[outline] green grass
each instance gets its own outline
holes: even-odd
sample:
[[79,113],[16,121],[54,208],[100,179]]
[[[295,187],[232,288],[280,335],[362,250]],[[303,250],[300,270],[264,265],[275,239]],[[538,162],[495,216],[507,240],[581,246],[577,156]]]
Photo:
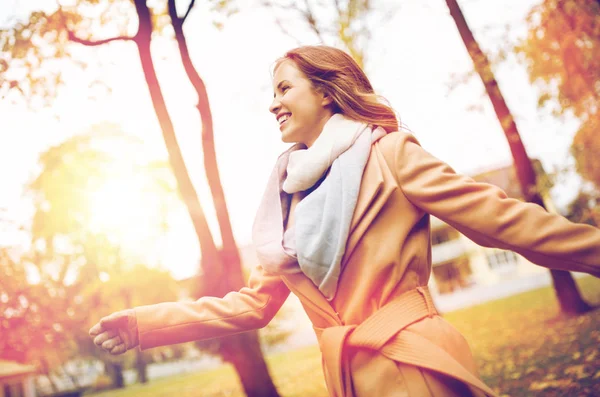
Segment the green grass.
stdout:
[[[486,383],[504,396],[600,396],[600,309],[574,318],[559,318],[557,304],[552,288],[544,288],[445,314],[444,317],[460,330],[470,343],[479,367],[480,374]],[[218,396],[244,396],[233,369],[228,365],[217,369],[198,373],[181,375],[155,380],[145,385],[135,385],[123,390],[92,394],[88,396],[105,397]],[[314,346],[294,351],[267,356],[267,361],[275,383],[281,395],[287,397],[304,396],[323,397],[327,396],[321,369],[321,359],[318,347]],[[600,280],[590,277],[577,279],[580,290],[589,303],[600,306]]]

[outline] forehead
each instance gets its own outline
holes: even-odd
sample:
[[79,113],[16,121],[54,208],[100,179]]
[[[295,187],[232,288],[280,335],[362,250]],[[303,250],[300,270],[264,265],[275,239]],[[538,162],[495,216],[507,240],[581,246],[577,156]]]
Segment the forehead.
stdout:
[[300,80],[308,80],[300,70],[296,66],[293,61],[285,60],[277,67],[274,73],[273,78],[273,86],[276,87],[281,81],[286,80],[293,82]]

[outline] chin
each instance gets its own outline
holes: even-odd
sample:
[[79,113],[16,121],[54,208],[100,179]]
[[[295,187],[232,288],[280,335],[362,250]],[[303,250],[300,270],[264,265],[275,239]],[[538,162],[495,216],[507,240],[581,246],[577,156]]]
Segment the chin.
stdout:
[[282,133],[281,138],[282,142],[289,143],[295,143],[299,142],[296,137],[292,134],[286,131]]

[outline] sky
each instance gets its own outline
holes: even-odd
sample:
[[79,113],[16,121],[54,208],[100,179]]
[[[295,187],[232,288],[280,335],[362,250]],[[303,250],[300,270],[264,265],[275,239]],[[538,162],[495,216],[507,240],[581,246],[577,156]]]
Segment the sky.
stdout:
[[[469,72],[471,62],[444,2],[440,0],[407,0],[402,2],[380,1],[382,11],[392,16],[384,23],[375,24],[367,53],[366,71],[377,93],[385,96],[425,149],[449,164],[460,173],[472,173],[510,164],[510,153],[502,131],[477,77],[451,91],[449,87],[454,75]],[[240,245],[250,244],[252,223],[268,177],[276,158],[288,146],[279,140],[279,131],[274,116],[267,111],[273,95],[270,73],[273,62],[287,50],[297,45],[297,40],[285,35],[277,25],[273,12],[257,6],[257,0],[238,1],[240,12],[225,20],[223,29],[216,29],[208,5],[198,2],[184,26],[194,64],[206,84],[213,114],[217,157],[235,236]],[[23,197],[23,186],[39,172],[37,160],[40,153],[67,138],[88,129],[93,124],[107,121],[120,125],[124,131],[142,138],[147,152],[166,159],[166,151],[133,43],[113,43],[95,49],[81,48],[82,54],[99,57],[104,62],[98,72],[112,88],[112,94],[93,101],[83,78],[75,73],[69,76],[67,86],[51,109],[32,112],[23,106],[0,100],[0,170],[3,189],[0,205],[14,221],[23,222],[31,211],[30,203]],[[568,149],[577,125],[574,121],[557,120],[538,110],[535,89],[528,80],[524,65],[510,58],[495,70],[500,87],[513,113],[530,157],[540,158],[547,171],[570,162]],[[210,194],[204,178],[200,134],[200,122],[195,107],[195,95],[180,64],[173,42],[159,38],[153,44],[153,53],[160,81],[190,175],[197,189],[215,239],[219,241],[216,219],[210,205]],[[510,24],[512,40],[525,34],[524,17],[537,1],[527,0],[464,0],[459,2],[470,26],[485,51],[492,52],[506,42],[500,35],[503,25]],[[199,249],[188,215],[181,211],[171,218],[169,236],[151,253],[168,267],[177,278],[191,276],[197,269]],[[27,1],[3,0],[0,4],[0,24],[5,26],[34,8],[54,3],[48,0]],[[578,181],[572,178],[555,187],[551,193],[560,209],[574,197]],[[315,44],[319,41],[297,22],[289,20],[284,23],[303,44]]]

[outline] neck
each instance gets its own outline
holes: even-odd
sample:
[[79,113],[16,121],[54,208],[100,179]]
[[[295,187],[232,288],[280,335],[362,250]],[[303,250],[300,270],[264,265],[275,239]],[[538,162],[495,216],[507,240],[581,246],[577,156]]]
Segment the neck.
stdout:
[[332,113],[326,113],[319,121],[316,126],[314,130],[318,132],[308,141],[303,143],[309,148],[313,145],[317,138],[319,137],[328,121],[330,120],[333,115]]

